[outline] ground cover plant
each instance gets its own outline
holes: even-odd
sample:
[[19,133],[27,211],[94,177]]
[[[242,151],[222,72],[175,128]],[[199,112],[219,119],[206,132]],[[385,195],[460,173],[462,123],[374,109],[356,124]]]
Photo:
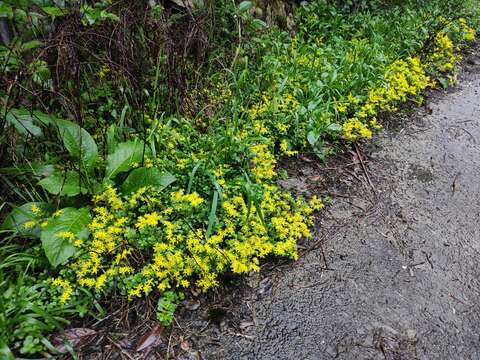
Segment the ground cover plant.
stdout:
[[76,317],[105,317],[108,300],[123,297],[130,301],[147,296],[158,300],[157,320],[168,326],[185,289],[205,291],[219,284],[226,273],[243,274],[259,270],[262,260],[274,255],[297,259],[297,241],[311,236],[314,212],[323,209],[322,199],[295,197],[276,183],[283,173],[276,166],[279,158],[312,151],[323,161],[339,144],[368,139],[382,127],[377,118],[407,101],[421,102],[424,89],[452,84],[461,47],[474,40],[478,23],[478,4],[474,1],[411,1],[400,4],[378,2],[334,3],[318,0],[296,7],[292,27],[268,23],[254,16],[262,12],[254,2],[198,2],[190,7],[166,2],[82,2],[64,3],[48,1],[1,3],[2,22],[9,27],[0,50],[2,61],[2,116],[0,120],[2,220],[0,251],[0,353],[7,358],[59,353],[48,334],[60,330]]

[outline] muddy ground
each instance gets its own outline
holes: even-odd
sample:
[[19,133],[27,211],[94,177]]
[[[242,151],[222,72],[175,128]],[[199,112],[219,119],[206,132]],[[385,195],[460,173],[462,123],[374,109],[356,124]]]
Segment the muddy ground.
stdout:
[[224,359],[480,359],[480,58],[470,53],[455,89],[431,93],[427,105],[403,115],[403,123],[397,116],[395,129],[386,129],[364,152],[351,151],[351,164],[346,160],[336,167],[329,169],[308,161],[287,168],[292,177],[282,184],[299,192],[313,193],[323,188],[331,172],[337,172],[337,183],[332,204],[320,217],[316,227],[315,239],[306,245],[299,262],[269,264],[261,274],[247,279],[245,289],[233,286],[234,296],[224,298],[217,294],[217,305],[205,310],[191,306],[192,316],[184,312],[178,324],[190,334],[182,344],[185,358]]
[[179,360],[216,359],[406,359],[480,359],[480,57],[478,47],[466,55],[458,86],[446,91],[436,91],[428,95],[426,106],[413,106],[385,121],[385,131],[372,141],[347,150],[323,165],[307,155],[282,165],[291,177],[280,184],[296,192],[333,198],[332,203],[320,214],[314,230],[314,238],[300,245],[302,257],[297,262],[275,259],[265,262],[260,274],[224,279],[223,286],[203,296],[190,293],[176,316],[172,332],[155,326],[154,304],[140,303],[134,307],[117,305],[118,312],[90,326],[104,328],[80,354],[80,359],[158,359],[171,358]]

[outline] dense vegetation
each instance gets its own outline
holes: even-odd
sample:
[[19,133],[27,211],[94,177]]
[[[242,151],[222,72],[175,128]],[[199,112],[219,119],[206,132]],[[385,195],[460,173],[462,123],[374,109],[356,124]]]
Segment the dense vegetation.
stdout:
[[57,352],[48,339],[50,334],[68,325],[71,318],[105,316],[106,300],[148,296],[158,299],[158,320],[168,325],[184,289],[192,287],[205,291],[219,283],[224,273],[241,274],[259,270],[260,261],[269,256],[297,257],[297,240],[309,237],[314,212],[324,207],[320,198],[296,198],[275,183],[281,174],[276,167],[279,157],[294,157],[300,152],[314,152],[321,162],[341,144],[369,138],[381,128],[380,115],[407,101],[421,102],[424,89],[452,84],[461,47],[474,40],[479,18],[477,1],[434,0],[397,2],[329,2],[318,0],[296,6],[294,15],[273,20],[262,17],[262,8],[251,2],[216,1],[188,2],[187,8],[176,2],[19,0],[0,4],[2,31],[1,61],[0,174],[2,220],[0,250],[0,356],[7,358]]

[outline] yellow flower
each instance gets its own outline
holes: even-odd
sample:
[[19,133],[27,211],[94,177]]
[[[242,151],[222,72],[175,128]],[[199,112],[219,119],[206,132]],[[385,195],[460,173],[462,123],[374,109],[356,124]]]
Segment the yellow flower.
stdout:
[[472,28],[469,26],[464,18],[460,18],[459,21],[460,26],[463,32],[463,39],[467,41],[474,41],[476,36],[476,30]]
[[61,209],[56,211],[51,215],[54,217],[59,217],[61,214],[62,216],[63,210]]
[[76,237],[75,236],[72,232],[68,231],[62,231],[57,233],[56,232],[56,236],[63,239],[72,240]]
[[348,140],[354,141],[360,138],[367,138],[367,139],[372,137],[372,133],[368,126],[361,122],[356,118],[352,118],[343,124],[343,131],[344,137]]
[[184,194],[184,191],[185,190],[181,189],[171,194],[171,200],[175,203],[181,204],[182,203],[189,203],[192,207],[196,207],[203,203],[204,199],[197,194],[199,193],[193,192],[189,194]]
[[36,221],[30,220],[32,221],[28,221],[23,224],[24,229],[28,230],[33,228],[37,225]]
[[310,200],[309,204],[311,208],[315,211],[317,211],[323,209],[325,205],[323,203],[315,194]]
[[257,180],[265,180],[272,179],[276,174],[275,169],[276,161],[274,156],[269,150],[267,144],[258,144],[251,147],[251,150],[254,156],[252,160],[253,164],[252,172],[255,176]]
[[335,110],[339,113],[341,114],[346,112],[348,108],[348,104],[346,103],[342,103],[336,102],[334,105]]
[[37,216],[41,214],[41,210],[40,209],[36,204],[32,204],[31,206],[31,210],[33,214]]
[[143,215],[139,217],[135,225],[139,230],[143,229],[147,227],[156,227],[161,219],[161,216],[156,212],[151,212],[153,213]]
[[147,168],[151,168],[155,165],[154,164],[153,160],[149,158],[145,158],[145,161],[144,166]]
[[69,281],[65,279],[59,278],[57,278],[52,281],[52,285],[61,289],[61,294],[59,298],[60,303],[63,304],[67,303],[70,298],[71,298],[73,291],[73,289]]
[[204,199],[199,196],[198,193],[194,192],[192,192],[192,193],[186,196],[186,200],[193,206],[191,207],[196,207],[203,203],[204,201]]

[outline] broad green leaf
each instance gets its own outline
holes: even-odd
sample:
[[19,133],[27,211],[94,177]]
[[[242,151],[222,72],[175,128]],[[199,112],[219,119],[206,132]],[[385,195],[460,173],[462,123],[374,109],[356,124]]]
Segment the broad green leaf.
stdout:
[[1,4],[0,2],[0,17],[4,17],[11,18],[13,15],[13,7],[2,2]]
[[144,168],[139,168],[132,171],[122,185],[122,192],[125,194],[133,193],[142,187],[149,186],[162,190],[177,180],[172,174],[168,173],[161,173],[160,169],[154,168]]
[[137,141],[130,141],[117,144],[115,151],[107,156],[107,166],[106,170],[105,179],[112,179],[118,174],[130,170],[132,163],[137,163],[141,162],[144,154],[144,143],[136,140]]
[[34,221],[37,222],[40,218],[48,216],[53,209],[52,206],[47,203],[41,202],[31,202],[15,208],[11,212],[5,219],[3,223],[0,227],[3,230],[17,230],[21,235],[39,237],[40,233],[40,227],[37,225],[33,227],[25,227],[25,224],[30,221]]
[[64,235],[71,233],[75,239],[85,239],[89,236],[88,226],[90,219],[90,215],[88,209],[84,208],[79,209],[71,208],[63,208],[59,216],[50,218],[46,226],[42,229],[41,236],[42,245],[49,262],[55,267],[67,261],[77,251],[71,239]]
[[7,360],[15,360],[15,357],[8,346],[4,341],[5,340],[0,340],[0,359]]
[[33,118],[44,125],[49,125],[55,122],[55,120],[51,115],[44,113],[40,111],[33,111]]
[[64,14],[63,10],[56,6],[46,6],[42,7],[42,9],[46,14],[52,17],[56,17],[64,15]]
[[60,172],[62,171],[56,171],[47,177],[41,180],[38,184],[44,188],[45,190],[54,195],[60,195],[73,196],[77,195],[81,193],[86,193],[87,189],[82,185],[81,180],[78,173],[74,171]]
[[25,109],[12,109],[6,114],[6,119],[9,123],[15,127],[19,134],[24,135],[40,136],[43,135],[42,129],[38,126],[34,124],[34,116],[30,112]]
[[342,130],[342,126],[340,124],[334,123],[332,123],[327,126],[327,130],[331,132],[340,132]]
[[27,51],[38,48],[39,47],[43,45],[44,44],[40,41],[35,39],[24,43],[21,45],[22,51]]
[[57,119],[56,122],[59,130],[60,136],[66,148],[73,158],[79,159],[87,170],[93,169],[98,158],[98,151],[97,146],[91,135],[84,129],[72,122],[65,120]]
[[307,136],[307,139],[311,146],[315,146],[318,140],[319,136],[315,133],[312,131],[310,131]]
[[250,1],[243,1],[239,4],[238,8],[240,13],[242,14],[246,12],[252,8],[253,7],[253,3]]
[[256,30],[258,30],[263,29],[268,27],[268,25],[263,21],[259,19],[254,19],[252,22],[252,27]]

